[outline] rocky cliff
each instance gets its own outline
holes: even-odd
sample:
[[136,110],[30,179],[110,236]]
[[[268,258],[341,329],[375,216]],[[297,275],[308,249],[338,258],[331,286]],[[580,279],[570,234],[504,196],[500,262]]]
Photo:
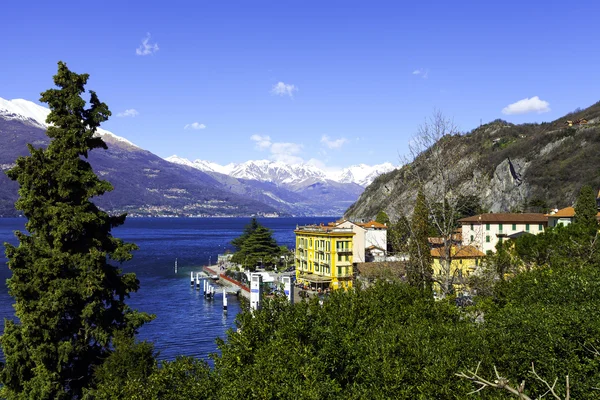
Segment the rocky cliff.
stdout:
[[[420,182],[430,192],[440,184],[439,169],[432,167],[438,162],[434,158],[440,154],[446,162],[443,173],[453,178],[452,192],[467,195],[476,195],[484,208],[492,212],[532,211],[572,205],[582,185],[589,184],[596,189],[600,187],[600,102],[584,110],[578,110],[552,122],[516,125],[500,120],[483,125],[467,133],[445,136],[428,149],[422,152],[411,162],[399,169],[378,177],[346,212],[344,217],[354,219],[372,219],[380,210],[384,210],[394,221],[399,215],[410,215],[413,211],[417,188]],[[416,170],[422,178],[418,183],[414,178]]]

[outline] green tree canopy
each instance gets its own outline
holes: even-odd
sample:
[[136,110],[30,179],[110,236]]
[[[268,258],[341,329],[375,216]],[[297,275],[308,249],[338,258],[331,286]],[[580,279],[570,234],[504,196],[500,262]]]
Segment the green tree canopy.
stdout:
[[576,222],[588,226],[592,226],[596,227],[598,224],[596,217],[597,213],[596,196],[591,186],[585,184],[581,189],[575,205],[575,216]]
[[384,224],[389,226],[390,225],[390,221],[389,217],[386,212],[382,210],[380,211],[379,211],[376,217],[375,221],[379,223]]
[[250,222],[250,223],[246,225],[242,234],[238,237],[234,239],[230,242],[234,247],[236,252],[240,251],[243,244],[246,240],[253,232],[257,230],[260,225],[255,217],[253,217]]
[[59,62],[54,82],[58,88],[42,92],[41,101],[47,103],[51,111],[46,120],[50,125],[46,133],[52,140],[45,150],[28,145],[30,156],[18,158],[16,166],[6,174],[20,185],[17,207],[27,219],[26,226],[27,233],[17,232],[19,247],[6,244],[6,254],[12,275],[8,282],[9,293],[15,300],[15,312],[18,322],[6,321],[4,333],[0,339],[6,362],[0,373],[0,398],[64,399],[80,397],[84,389],[93,385],[93,369],[111,354],[114,335],[132,336],[143,323],[152,320],[149,315],[132,311],[124,302],[130,293],[138,290],[139,283],[134,274],[124,274],[112,262],[120,263],[129,259],[136,246],[111,236],[111,229],[125,222],[125,215],[113,217],[98,209],[89,199],[113,189],[110,183],[99,179],[86,159],[90,150],[107,147],[103,140],[95,135],[97,129],[110,115],[108,107],[99,100],[95,92],[90,91],[89,109],[82,96],[89,75],[72,73],[63,62]]
[[243,241],[241,245],[240,250],[236,252],[232,258],[232,262],[241,264],[245,267],[248,267],[252,270],[261,263],[270,267],[279,261],[281,250],[272,235],[272,231],[258,223],[258,227],[251,232]]

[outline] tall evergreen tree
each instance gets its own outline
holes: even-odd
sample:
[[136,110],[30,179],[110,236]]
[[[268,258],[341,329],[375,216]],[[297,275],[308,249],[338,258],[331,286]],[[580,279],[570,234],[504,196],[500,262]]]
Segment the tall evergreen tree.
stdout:
[[420,189],[417,196],[411,224],[411,237],[409,243],[409,261],[407,269],[407,278],[409,283],[414,286],[424,289],[430,289],[432,277],[432,259],[428,242],[429,226],[429,213],[423,191]]
[[133,273],[124,274],[109,261],[120,263],[130,259],[136,246],[111,236],[111,229],[124,223],[126,215],[110,216],[99,209],[89,199],[112,190],[111,184],[98,178],[86,160],[90,150],[107,147],[103,140],[95,135],[97,128],[111,115],[107,105],[99,101],[95,92],[90,91],[89,109],[82,95],[89,75],[72,73],[63,62],[59,62],[54,82],[58,88],[48,90],[42,93],[41,101],[47,103],[51,111],[47,119],[50,126],[46,133],[52,140],[45,150],[28,145],[30,156],[18,158],[15,167],[6,174],[21,185],[16,206],[28,220],[25,227],[28,233],[16,232],[20,245],[16,247],[6,244],[6,254],[12,275],[8,282],[9,293],[15,300],[15,312],[18,322],[6,321],[4,333],[0,340],[6,361],[0,373],[0,399],[54,399],[81,398],[84,389],[93,387],[93,370],[111,354],[113,340],[116,335],[132,337],[142,324],[151,320],[151,316],[131,310],[125,303],[125,298],[139,289],[139,282]]
[[597,221],[596,217],[597,213],[596,197],[592,187],[588,185],[584,185],[581,189],[575,205],[575,214],[576,222],[580,223],[587,226],[597,226]]
[[272,231],[269,229],[259,224],[258,228],[248,236],[248,237],[243,243],[240,250],[233,255],[232,261],[243,265],[253,269],[257,264],[261,263],[269,265],[273,265],[273,260],[278,259],[280,253],[280,249],[276,241],[272,236]]
[[382,210],[380,211],[379,211],[376,217],[375,221],[382,224],[389,225],[390,225],[390,221],[389,217],[386,212]]
[[255,217],[253,217],[250,222],[250,223],[246,225],[242,234],[238,237],[234,239],[230,242],[234,247],[236,252],[239,252],[243,244],[253,232],[257,230],[260,225]]

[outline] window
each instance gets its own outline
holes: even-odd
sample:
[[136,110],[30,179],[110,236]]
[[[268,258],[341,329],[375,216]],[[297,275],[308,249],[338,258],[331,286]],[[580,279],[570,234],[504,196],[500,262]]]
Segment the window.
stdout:
[[478,266],[479,264],[479,260],[477,257],[475,260],[475,265]]
[[472,234],[470,237],[470,241],[473,242],[474,241],[474,237]]
[[488,236],[490,235],[486,236],[486,243],[489,243],[490,241],[490,236]]
[[499,230],[501,233],[503,229],[503,225],[501,222],[499,225]]
[[470,229],[473,230],[474,230],[474,224],[470,224]]
[[486,230],[489,231],[490,229],[490,224],[488,224],[490,223],[486,224]]
[[539,231],[542,231],[543,229],[543,224],[539,224],[539,228],[538,226]]
[[516,224],[512,224],[512,229],[513,231],[516,230]]
[[530,224],[526,224],[526,231],[528,232],[530,229]]
[[338,276],[341,275],[342,275],[342,267],[338,267]]

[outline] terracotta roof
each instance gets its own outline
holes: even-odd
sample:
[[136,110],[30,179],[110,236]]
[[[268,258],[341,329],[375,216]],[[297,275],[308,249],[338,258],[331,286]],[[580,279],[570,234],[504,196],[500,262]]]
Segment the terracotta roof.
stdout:
[[[460,247],[452,246],[451,256],[454,258],[474,258],[483,257],[486,255],[480,251],[476,248],[472,246],[468,246]],[[431,256],[435,258],[441,258],[444,252],[445,252],[445,248],[435,248],[431,250]]]
[[575,215],[575,209],[572,207],[567,207],[557,211],[556,213],[552,214],[546,214],[547,217],[574,217]]
[[[564,217],[571,218],[575,217],[575,211],[574,207],[567,207],[562,209],[561,209],[556,212],[553,214],[546,214],[546,217],[554,217],[559,218]],[[600,212],[597,213],[597,218],[600,217]]]
[[547,216],[541,213],[487,213],[460,219],[459,222],[464,223],[534,223],[547,223]]
[[[428,242],[431,244],[444,244],[444,238],[442,237],[428,237]],[[453,235],[452,233],[450,240],[448,241],[462,242],[462,234],[460,233],[455,233]]]
[[356,224],[364,228],[372,228],[387,229],[387,226],[383,224],[377,222],[373,220],[365,223],[360,223]]

